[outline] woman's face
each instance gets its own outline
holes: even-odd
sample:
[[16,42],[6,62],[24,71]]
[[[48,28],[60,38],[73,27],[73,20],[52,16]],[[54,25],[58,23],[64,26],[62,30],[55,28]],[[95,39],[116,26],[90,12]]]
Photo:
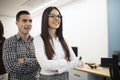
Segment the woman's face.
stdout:
[[61,17],[59,13],[56,9],[53,9],[49,15],[48,21],[48,25],[49,25],[51,29],[58,29],[60,25],[61,21]]

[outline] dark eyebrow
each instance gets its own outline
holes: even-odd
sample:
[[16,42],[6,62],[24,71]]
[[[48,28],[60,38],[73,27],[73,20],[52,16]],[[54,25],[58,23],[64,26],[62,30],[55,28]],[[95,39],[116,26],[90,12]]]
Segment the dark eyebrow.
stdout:
[[60,14],[56,14],[52,13],[48,15],[53,15],[60,16]]
[[25,22],[29,21],[31,24],[32,20],[33,19],[22,19],[23,22]]
[[53,14],[52,13],[47,16],[54,18],[56,17],[61,18],[62,18],[62,15],[58,14],[59,15]]

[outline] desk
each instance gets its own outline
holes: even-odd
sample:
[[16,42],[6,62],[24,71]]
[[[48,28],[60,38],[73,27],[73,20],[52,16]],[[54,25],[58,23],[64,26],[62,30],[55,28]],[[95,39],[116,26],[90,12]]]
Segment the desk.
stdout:
[[81,71],[93,74],[101,76],[105,79],[103,80],[106,80],[106,77],[110,77],[109,69],[101,69],[103,68],[92,69],[89,67],[77,67],[74,69]]

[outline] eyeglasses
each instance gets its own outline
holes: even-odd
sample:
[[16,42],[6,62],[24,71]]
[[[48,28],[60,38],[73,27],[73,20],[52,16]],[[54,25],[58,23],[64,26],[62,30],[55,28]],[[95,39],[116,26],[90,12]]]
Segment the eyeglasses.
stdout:
[[22,21],[26,23],[28,20],[31,24],[32,23],[32,19],[23,19]]
[[58,17],[56,18],[62,18],[62,16],[53,14],[50,14],[49,17],[54,18]]

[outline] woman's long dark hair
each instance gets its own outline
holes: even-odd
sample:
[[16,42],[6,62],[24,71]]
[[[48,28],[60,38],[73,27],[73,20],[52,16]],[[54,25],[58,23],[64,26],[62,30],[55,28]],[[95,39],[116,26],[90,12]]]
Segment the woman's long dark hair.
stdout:
[[4,32],[3,24],[2,23],[0,19],[0,39],[3,38]]
[[[55,53],[49,41],[51,40],[49,39],[53,40],[52,39],[48,31],[49,27],[48,22],[48,16],[53,9],[55,9],[59,12],[60,16],[62,15],[61,14],[59,10],[55,7],[49,7],[45,9],[42,16],[42,23],[41,28],[42,26],[41,31],[41,36],[44,42],[46,55],[47,55],[47,58],[51,60],[53,57]],[[63,48],[65,52],[65,58],[69,60],[70,60],[70,52],[66,43],[63,36],[62,23],[62,18],[61,18],[61,22],[60,26],[56,31],[56,35],[58,36]]]

